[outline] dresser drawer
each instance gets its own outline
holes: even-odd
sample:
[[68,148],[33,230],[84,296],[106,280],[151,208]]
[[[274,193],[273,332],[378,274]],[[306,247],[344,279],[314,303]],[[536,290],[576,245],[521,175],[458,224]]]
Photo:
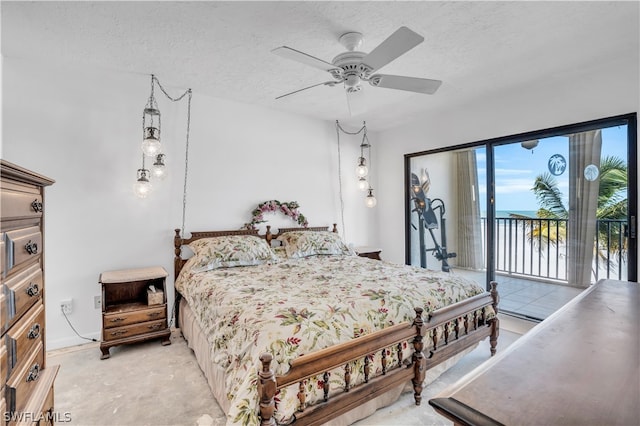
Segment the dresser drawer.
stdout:
[[9,375],[15,369],[19,369],[20,364],[22,363],[27,355],[37,343],[41,342],[45,327],[45,311],[42,303],[38,303],[31,308],[28,313],[21,318],[5,335],[6,344],[10,359],[9,366]]
[[6,401],[4,396],[4,392],[3,391],[1,396],[0,394],[0,426],[4,426],[6,424],[5,419],[5,413],[7,412]]
[[[8,355],[8,350],[3,340],[0,344],[0,380],[3,385],[8,377],[8,362],[9,364]],[[0,415],[2,415],[2,412],[0,412]]]
[[6,304],[8,307],[6,314],[9,322],[15,317],[19,317],[37,302],[42,299],[43,279],[43,273],[39,263],[33,265],[13,276],[5,282],[7,298]]
[[3,181],[3,187],[1,191],[0,200],[2,206],[1,210],[2,218],[7,219],[28,218],[33,217],[42,216],[43,208],[42,196],[40,192],[39,188],[28,185],[5,183]]
[[0,233],[0,276],[4,277],[5,269],[6,254],[5,247],[5,240],[4,242],[5,236],[3,232],[1,235]]
[[167,328],[166,320],[162,320],[145,322],[138,324],[107,329],[103,330],[103,340],[108,341],[120,339],[132,336],[135,336],[162,330]]
[[166,317],[166,305],[161,305],[153,308],[144,309],[128,312],[121,312],[105,314],[103,318],[104,324],[104,328],[112,328],[149,321],[163,319]]
[[28,355],[27,359],[11,374],[9,379],[6,384],[6,390],[7,408],[11,411],[20,411],[25,407],[33,390],[37,387],[44,363],[44,356],[43,343],[39,342]]
[[38,257],[42,251],[42,234],[39,226],[33,226],[9,232],[6,233],[6,241],[7,263],[6,268],[9,270],[23,263]]
[[8,305],[6,302],[7,299],[5,295],[6,290],[4,284],[0,284],[0,333],[4,333],[6,325],[8,321]]

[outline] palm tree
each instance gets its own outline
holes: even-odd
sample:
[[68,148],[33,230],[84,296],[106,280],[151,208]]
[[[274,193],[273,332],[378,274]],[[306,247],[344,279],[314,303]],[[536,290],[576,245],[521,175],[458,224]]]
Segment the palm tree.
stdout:
[[[622,226],[609,227],[605,219],[614,220],[624,220],[627,216],[627,164],[618,157],[608,156],[601,161],[598,199],[596,218],[599,219],[598,232],[599,247],[597,247],[599,257],[606,259],[607,251],[617,253],[626,251],[626,245],[622,235]],[[555,177],[547,172],[536,177],[532,190],[535,194],[540,207],[535,216],[540,219],[557,219],[555,220],[541,220],[531,219],[530,225],[531,229],[528,234],[529,240],[549,242],[555,245],[566,240],[566,224],[569,214],[562,200],[562,195]],[[528,219],[515,215],[511,215],[514,217]],[[552,224],[558,223],[554,230]]]

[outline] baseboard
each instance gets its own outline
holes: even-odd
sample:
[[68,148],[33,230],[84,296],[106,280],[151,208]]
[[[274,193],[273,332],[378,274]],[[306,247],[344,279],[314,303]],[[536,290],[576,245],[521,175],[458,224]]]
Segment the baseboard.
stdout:
[[[82,338],[76,335],[68,337],[57,339],[47,340],[47,351],[57,350],[58,349],[67,348],[73,346],[83,345],[88,343],[92,343],[91,341]],[[83,336],[89,339],[95,339],[99,341],[101,337],[101,331],[92,333],[88,333]]]

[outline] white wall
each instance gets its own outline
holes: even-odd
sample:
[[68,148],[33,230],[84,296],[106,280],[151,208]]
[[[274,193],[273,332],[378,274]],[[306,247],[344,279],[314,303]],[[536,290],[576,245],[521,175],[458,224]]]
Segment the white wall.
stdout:
[[[45,64],[3,57],[3,136],[2,158],[55,179],[57,183],[46,189],[46,273],[47,343],[49,349],[83,343],[67,325],[59,309],[60,299],[73,298],[73,313],[68,317],[82,336],[98,338],[101,325],[100,311],[93,308],[93,297],[100,293],[98,278],[101,271],[161,264],[169,273],[168,286],[173,286],[173,229],[181,227],[187,101],[172,103],[157,91],[157,99],[162,115],[162,139],[168,159],[169,177],[154,188],[154,192],[148,199],[140,200],[132,192],[136,171],[140,166],[141,116],[150,91],[150,76],[95,70],[72,70],[52,69]],[[266,200],[297,201],[312,225],[341,224],[337,171],[338,164],[335,124],[205,96],[193,88],[186,231],[236,229],[251,220],[251,211],[259,203]],[[366,208],[352,178],[360,141],[342,139],[344,210],[347,242],[368,245],[375,211]],[[174,97],[186,89],[166,87]],[[168,293],[172,303],[172,288]]]
[[[470,104],[455,106],[450,109],[428,114],[410,124],[379,133],[378,169],[384,170],[384,178],[379,185],[378,198],[378,225],[377,244],[382,248],[385,259],[396,262],[404,262],[404,239],[398,237],[405,234],[403,155],[437,148],[467,143],[629,113],[638,111],[640,107],[639,60],[638,55],[611,61],[599,61],[594,57],[594,62],[575,72],[558,75],[555,79],[535,82],[525,89],[508,88]],[[440,91],[435,97],[446,91]]]

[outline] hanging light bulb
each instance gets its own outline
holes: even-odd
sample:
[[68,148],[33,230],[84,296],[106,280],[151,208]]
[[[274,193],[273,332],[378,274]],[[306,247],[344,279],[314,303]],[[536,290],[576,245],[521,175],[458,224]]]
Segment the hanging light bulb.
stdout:
[[364,157],[359,157],[358,160],[358,165],[356,168],[356,175],[360,178],[366,177],[368,173],[368,169],[366,165],[366,161]]
[[152,189],[152,185],[149,181],[148,176],[149,171],[143,168],[137,170],[137,180],[134,186],[134,191],[136,195],[140,198],[146,198],[150,193]]
[[158,128],[154,127],[146,127],[145,132],[144,139],[141,147],[144,154],[151,157],[155,156],[160,153],[161,147],[159,136],[160,132]]
[[367,207],[372,208],[376,206],[377,202],[377,201],[374,195],[373,194],[373,189],[371,188],[368,189],[368,194],[365,200],[365,203]]
[[358,180],[358,189],[362,191],[366,191],[368,189],[369,185],[367,179],[364,177],[360,177]]
[[153,178],[157,178],[161,180],[165,178],[167,174],[167,170],[166,166],[164,162],[165,154],[157,154],[155,161],[152,166],[151,170],[151,174]]

